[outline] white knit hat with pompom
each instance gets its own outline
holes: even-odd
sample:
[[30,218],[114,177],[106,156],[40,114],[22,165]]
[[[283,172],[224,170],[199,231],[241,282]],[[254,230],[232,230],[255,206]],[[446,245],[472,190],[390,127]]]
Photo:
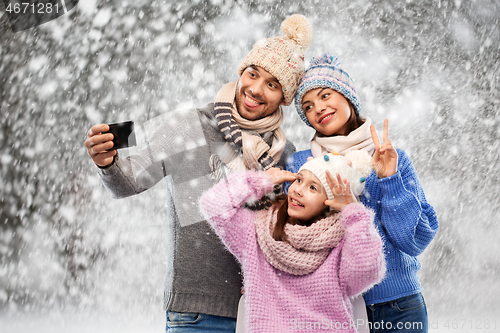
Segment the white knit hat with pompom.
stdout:
[[329,200],[333,200],[333,194],[326,180],[325,170],[327,170],[335,177],[338,172],[343,179],[347,179],[350,183],[352,193],[357,197],[361,194],[364,188],[366,178],[372,173],[371,157],[365,150],[354,150],[348,152],[344,156],[334,153],[325,154],[324,156],[312,159],[308,161],[300,168],[299,172],[302,170],[307,170],[311,172],[319,179],[323,186]]
[[277,79],[282,87],[285,105],[290,105],[296,92],[300,80],[305,68],[304,61],[304,50],[310,45],[312,38],[312,27],[306,16],[295,14],[286,19],[281,25],[281,29],[285,36],[275,37],[261,40],[255,43],[254,47],[241,63],[238,68],[238,75],[241,75],[246,68],[253,65],[263,68]]

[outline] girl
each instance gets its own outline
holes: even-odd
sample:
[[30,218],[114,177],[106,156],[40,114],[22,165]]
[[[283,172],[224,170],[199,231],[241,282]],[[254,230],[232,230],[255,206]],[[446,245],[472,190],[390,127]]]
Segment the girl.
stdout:
[[426,307],[421,293],[422,289],[417,274],[421,266],[416,256],[422,253],[434,237],[438,229],[438,222],[433,207],[428,204],[415,170],[408,156],[404,151],[394,148],[389,140],[388,129],[388,120],[384,121],[383,144],[381,144],[370,119],[360,117],[360,104],[350,76],[340,68],[340,63],[336,57],[326,54],[320,58],[312,60],[301,81],[295,99],[295,106],[302,120],[317,131],[312,140],[310,150],[298,152],[291,156],[287,164],[287,170],[295,172],[312,156],[317,157],[329,152],[335,151],[342,155],[352,150],[364,150],[372,154],[373,171],[367,179],[364,191],[360,197],[361,202],[375,211],[375,224],[382,237],[387,263],[387,274],[383,281],[375,286],[364,295],[371,332],[387,332],[404,328],[406,332],[428,332],[428,323]]
[[[231,175],[227,181],[222,181],[202,196],[200,203],[201,210],[228,249],[241,262],[244,278],[245,300],[245,332],[280,332],[301,331],[322,332],[326,331],[357,332],[352,317],[350,298],[363,292],[382,279],[385,269],[381,239],[374,227],[372,211],[357,202],[354,195],[360,193],[363,187],[363,177],[371,172],[370,156],[363,152],[365,159],[359,155],[337,156],[330,154],[325,157],[313,159],[300,168],[296,176],[289,172],[274,168],[264,172],[250,172]],[[255,200],[272,191],[273,186],[294,179],[287,196],[280,196],[269,208],[253,211],[242,207],[249,200]]]

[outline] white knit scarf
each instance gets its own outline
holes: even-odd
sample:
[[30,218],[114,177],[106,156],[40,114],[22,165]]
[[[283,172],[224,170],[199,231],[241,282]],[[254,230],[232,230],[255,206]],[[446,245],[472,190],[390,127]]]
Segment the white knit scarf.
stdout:
[[293,275],[306,275],[312,273],[325,261],[332,249],[338,246],[344,235],[344,229],[340,222],[340,214],[333,214],[316,222],[309,226],[294,225],[287,223],[284,230],[287,238],[287,242],[275,240],[272,235],[277,219],[278,208],[273,206],[266,210],[257,211],[256,224],[257,239],[266,260],[275,268]]
[[318,136],[317,131],[316,133],[311,141],[311,150],[313,157],[320,157],[328,153],[335,151],[344,156],[348,151],[355,150],[366,150],[372,155],[374,151],[374,146],[370,131],[371,119],[367,117],[364,124],[346,136],[340,135],[326,137]]
[[[219,91],[216,97],[214,109],[215,109],[215,115],[219,129],[224,135],[227,142],[224,148],[218,154],[222,162],[226,164],[232,171],[253,169],[254,170],[261,169],[266,170],[276,165],[280,158],[284,150],[286,143],[286,139],[283,131],[280,127],[283,120],[283,112],[281,107],[274,113],[266,117],[255,120],[247,120],[240,115],[237,109],[235,101],[236,88],[237,82],[232,82],[223,86]],[[272,142],[270,146],[265,139]]]

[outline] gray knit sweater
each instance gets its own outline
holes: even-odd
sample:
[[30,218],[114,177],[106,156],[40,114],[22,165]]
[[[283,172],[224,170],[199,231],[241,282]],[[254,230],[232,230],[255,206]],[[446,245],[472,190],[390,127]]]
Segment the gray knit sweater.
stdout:
[[[169,257],[165,283],[164,302],[165,310],[170,311],[200,313],[230,317],[236,317],[242,282],[240,268],[233,256],[227,251],[209,225],[203,218],[198,207],[198,200],[202,193],[214,185],[210,161],[224,145],[224,138],[218,129],[213,112],[213,103],[202,109],[192,109],[167,113],[168,117],[147,141],[147,147],[137,153],[126,158],[117,157],[111,166],[99,169],[99,173],[105,186],[116,199],[137,194],[153,186],[165,177],[167,182],[169,219],[171,250]],[[278,165],[283,168],[286,160],[296,150],[292,143],[288,142]]]

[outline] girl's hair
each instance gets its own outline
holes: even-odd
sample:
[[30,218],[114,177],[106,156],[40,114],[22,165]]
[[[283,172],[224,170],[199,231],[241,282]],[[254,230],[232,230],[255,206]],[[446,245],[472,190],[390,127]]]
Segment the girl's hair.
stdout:
[[295,225],[297,224],[302,225],[309,226],[318,221],[336,212],[337,211],[330,211],[328,206],[318,215],[310,219],[305,221],[301,221],[295,218],[291,218],[288,214],[288,202],[286,193],[276,197],[276,201],[272,204],[276,207],[278,207],[277,220],[272,234],[273,238],[277,241],[287,241],[286,235],[284,231],[285,225],[288,223]]

